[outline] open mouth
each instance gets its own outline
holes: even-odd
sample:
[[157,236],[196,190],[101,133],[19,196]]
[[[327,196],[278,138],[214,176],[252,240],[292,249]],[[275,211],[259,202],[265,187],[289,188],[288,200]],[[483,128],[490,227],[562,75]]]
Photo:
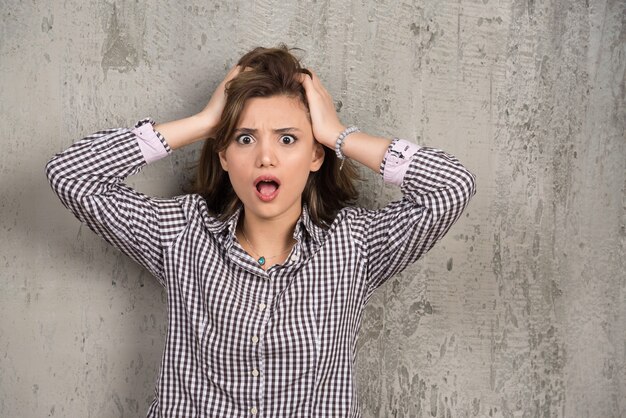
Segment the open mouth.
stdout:
[[270,176],[264,176],[256,179],[255,181],[255,185],[257,192],[257,194],[261,199],[266,201],[271,200],[277,195],[280,184],[279,180],[277,178]]

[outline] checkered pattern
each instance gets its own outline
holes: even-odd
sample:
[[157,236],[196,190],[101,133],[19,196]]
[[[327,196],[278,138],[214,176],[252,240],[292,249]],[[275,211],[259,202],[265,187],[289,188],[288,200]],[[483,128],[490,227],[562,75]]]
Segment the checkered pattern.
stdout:
[[[48,180],[64,205],[99,235],[146,267],[167,290],[168,331],[154,398],[148,417],[360,417],[354,367],[357,336],[366,302],[378,286],[416,260],[433,246],[459,217],[474,192],[474,177],[453,157],[437,149],[421,148],[411,156],[395,151],[408,142],[396,139],[381,166],[381,174],[391,159],[396,164],[409,158],[402,183],[403,199],[376,211],[354,207],[344,208],[326,230],[313,224],[305,206],[294,233],[297,243],[286,262],[264,271],[240,246],[234,234],[240,211],[223,223],[210,216],[205,201],[195,194],[163,199],[148,197],[122,184],[125,177],[136,173],[146,164],[136,134],[125,128],[98,132],[79,141],[47,163]],[[165,141],[159,136],[166,151],[170,151]]]

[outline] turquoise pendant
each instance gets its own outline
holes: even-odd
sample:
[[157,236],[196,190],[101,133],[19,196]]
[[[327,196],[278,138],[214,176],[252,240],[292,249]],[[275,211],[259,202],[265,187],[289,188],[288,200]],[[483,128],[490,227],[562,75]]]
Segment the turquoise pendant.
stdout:
[[265,261],[265,257],[262,256],[257,260],[260,266],[263,266],[264,265],[266,260]]

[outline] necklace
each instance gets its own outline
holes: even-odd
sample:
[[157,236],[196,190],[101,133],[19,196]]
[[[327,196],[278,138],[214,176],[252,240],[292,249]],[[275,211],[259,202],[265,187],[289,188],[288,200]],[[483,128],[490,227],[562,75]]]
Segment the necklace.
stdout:
[[242,226],[241,230],[242,234],[243,234],[244,238],[256,256],[258,256],[257,262],[260,266],[264,266],[267,260],[270,260],[279,256],[283,255],[288,252],[293,248],[293,244],[288,248],[282,252],[278,254],[270,256],[265,257],[265,256],[258,254],[260,253],[256,250],[247,237],[243,228]]

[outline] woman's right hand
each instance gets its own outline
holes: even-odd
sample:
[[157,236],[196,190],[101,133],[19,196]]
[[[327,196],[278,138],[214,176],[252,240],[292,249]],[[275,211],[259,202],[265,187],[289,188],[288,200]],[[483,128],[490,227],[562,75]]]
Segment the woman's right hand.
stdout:
[[195,115],[182,119],[156,125],[154,129],[161,133],[172,149],[177,149],[193,143],[197,141],[213,137],[215,129],[219,122],[226,102],[226,84],[240,73],[240,66],[234,66],[217,87],[208,103],[204,109]]
[[219,122],[226,102],[226,85],[240,73],[240,66],[234,66],[220,83],[217,87],[205,108],[197,115],[204,121],[208,123],[210,135],[208,136],[212,136],[215,128]]

